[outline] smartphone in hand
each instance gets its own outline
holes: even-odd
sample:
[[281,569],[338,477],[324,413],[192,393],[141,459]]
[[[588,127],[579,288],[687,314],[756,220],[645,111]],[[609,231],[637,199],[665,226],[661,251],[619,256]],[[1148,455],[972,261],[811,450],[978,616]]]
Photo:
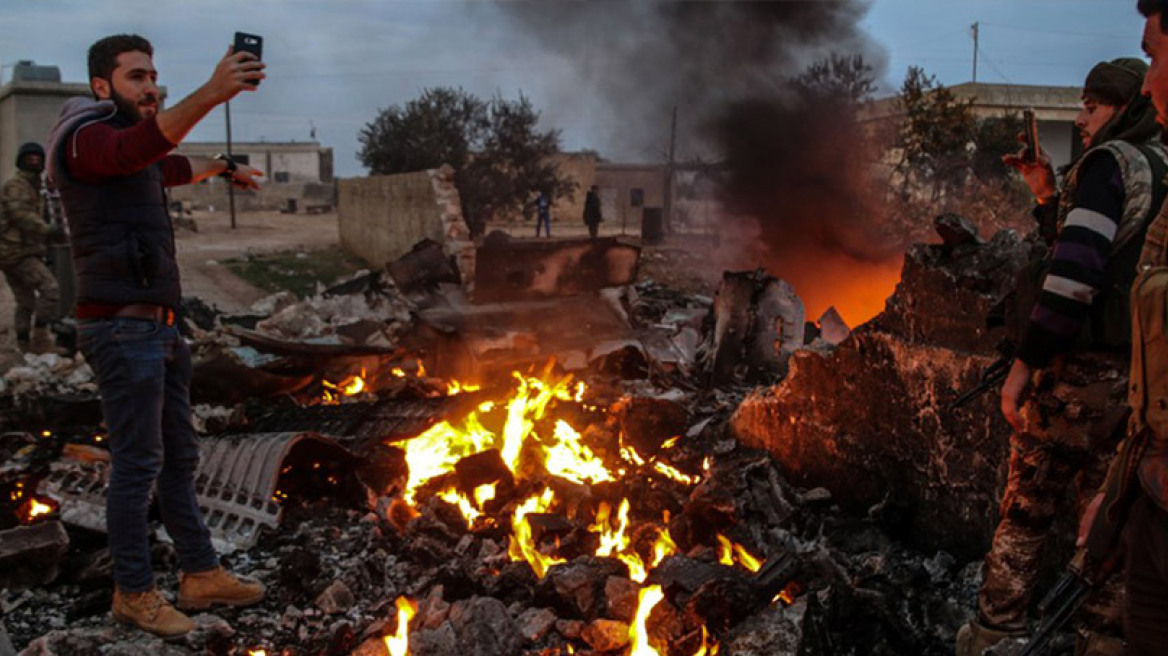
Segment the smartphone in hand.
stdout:
[[1039,146],[1037,120],[1033,109],[1029,108],[1023,111],[1024,130],[1026,146],[1026,160],[1031,163],[1038,163]]
[[[234,38],[233,52],[248,52],[256,56],[257,60],[262,60],[262,53],[263,39],[259,36],[240,32],[236,32]],[[259,86],[259,80],[256,80],[248,82],[254,86]]]

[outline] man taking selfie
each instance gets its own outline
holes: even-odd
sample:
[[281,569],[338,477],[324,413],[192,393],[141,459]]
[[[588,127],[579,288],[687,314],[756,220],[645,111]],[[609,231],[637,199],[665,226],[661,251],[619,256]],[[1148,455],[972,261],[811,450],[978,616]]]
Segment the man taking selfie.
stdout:
[[208,112],[264,78],[263,65],[252,53],[230,52],[218,62],[209,80],[174,107],[162,110],[151,43],[138,35],[115,35],[98,40],[89,50],[88,65],[92,98],[73,98],[66,103],[49,139],[48,172],[58,189],[69,226],[76,278],[79,346],[97,376],[112,460],[107,497],[107,523],[115,586],[113,618],[163,637],[183,636],[196,625],[167,602],[154,585],[146,520],[152,487],[156,493],[164,524],[174,543],[181,568],[178,607],[203,610],[212,604],[251,605],[264,597],[263,585],[236,577],[222,569],[197,503],[194,482],[199,453],[192,421],[189,394],[192,371],[190,351],[175,322],[182,294],[171,225],[162,187],[193,183],[220,174],[240,188],[257,188],[260,171],[220,155],[210,160],[169,154]]

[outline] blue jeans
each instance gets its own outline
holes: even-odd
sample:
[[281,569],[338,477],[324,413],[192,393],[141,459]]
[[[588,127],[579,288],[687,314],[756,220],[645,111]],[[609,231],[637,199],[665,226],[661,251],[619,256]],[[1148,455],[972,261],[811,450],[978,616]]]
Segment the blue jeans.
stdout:
[[199,452],[191,417],[189,391],[192,372],[190,349],[176,328],[157,321],[128,318],[79,321],[79,348],[96,374],[109,437],[112,465],[107,494],[107,527],[115,584],[124,592],[139,592],[153,587],[147,520],[151,489],[156,486],[157,499],[167,531],[174,540],[180,566],[186,572],[207,571],[219,563],[198,505],[194,484]]
[[550,213],[537,213],[536,237],[540,237],[541,227],[545,228],[546,236],[551,237]]

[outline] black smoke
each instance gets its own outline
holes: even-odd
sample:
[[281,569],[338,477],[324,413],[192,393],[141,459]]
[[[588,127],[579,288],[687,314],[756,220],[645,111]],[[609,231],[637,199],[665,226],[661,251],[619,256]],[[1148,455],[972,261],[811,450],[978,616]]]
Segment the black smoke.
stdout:
[[742,219],[757,221],[767,252],[765,264],[780,276],[794,278],[787,269],[796,261],[802,266],[822,254],[863,262],[888,258],[888,241],[875,224],[874,197],[865,173],[874,156],[863,147],[863,135],[852,111],[826,97],[796,93],[789,82],[813,63],[834,54],[863,56],[875,79],[882,79],[887,55],[859,26],[869,4],[863,0],[749,1],[589,0],[581,1],[510,1],[492,5],[540,42],[550,55],[571,63],[577,84],[565,90],[558,102],[594,102],[602,130],[594,132],[601,155],[617,160],[662,161],[667,151],[671,111],[678,108],[678,158],[713,162],[721,171],[721,196],[730,212],[725,228]]

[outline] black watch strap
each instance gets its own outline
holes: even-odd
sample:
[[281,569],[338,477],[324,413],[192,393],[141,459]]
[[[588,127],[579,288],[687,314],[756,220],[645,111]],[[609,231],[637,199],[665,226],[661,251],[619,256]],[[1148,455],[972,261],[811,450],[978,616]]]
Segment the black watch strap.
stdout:
[[238,168],[237,162],[228,155],[221,153],[214,155],[212,159],[225,161],[226,165],[226,169],[218,174],[221,177],[229,178],[234,176],[232,175]]

